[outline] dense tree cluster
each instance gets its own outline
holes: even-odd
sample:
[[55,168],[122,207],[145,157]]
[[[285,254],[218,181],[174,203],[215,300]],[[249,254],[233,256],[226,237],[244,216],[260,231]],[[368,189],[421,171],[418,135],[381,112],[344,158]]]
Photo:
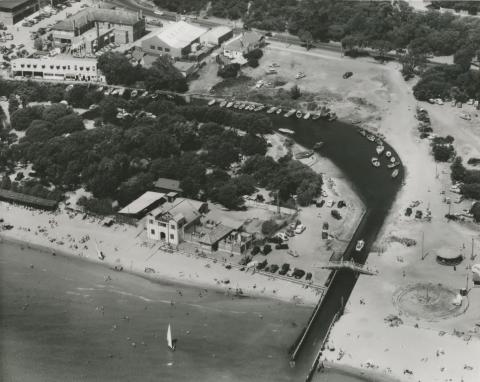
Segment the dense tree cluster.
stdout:
[[318,196],[321,191],[322,183],[322,177],[308,167],[297,161],[293,160],[289,155],[282,158],[277,162],[270,157],[266,156],[255,155],[247,159],[242,169],[243,173],[250,175],[257,181],[260,186],[265,187],[269,189],[278,191],[278,195],[281,201],[286,201],[292,198],[296,195],[298,203],[303,206],[308,205]]
[[456,157],[451,166],[451,177],[453,181],[462,183],[461,192],[465,197],[480,200],[480,170],[471,170],[464,167],[462,161],[462,157]]
[[174,66],[170,58],[166,56],[161,56],[152,63],[151,67],[147,69],[139,65],[133,66],[124,54],[116,52],[107,52],[98,58],[98,67],[106,77],[107,83],[111,84],[131,86],[141,81],[145,88],[150,91],[159,90],[170,90],[180,92],[188,91],[188,86],[185,78]]

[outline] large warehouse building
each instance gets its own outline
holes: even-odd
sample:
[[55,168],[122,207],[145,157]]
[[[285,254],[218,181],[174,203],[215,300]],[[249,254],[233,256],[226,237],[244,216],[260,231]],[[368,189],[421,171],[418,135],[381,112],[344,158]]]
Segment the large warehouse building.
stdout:
[[3,23],[5,25],[12,25],[22,20],[35,12],[39,10],[39,4],[38,0],[0,0],[0,23]]

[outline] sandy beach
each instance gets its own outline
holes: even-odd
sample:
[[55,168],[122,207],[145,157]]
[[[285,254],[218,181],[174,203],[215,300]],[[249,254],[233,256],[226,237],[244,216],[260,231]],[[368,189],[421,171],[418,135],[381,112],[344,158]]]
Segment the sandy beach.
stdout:
[[[450,208],[443,200],[456,195],[448,191],[451,185],[449,164],[436,164],[430,153],[429,142],[419,140],[414,114],[417,103],[412,94],[413,83],[405,83],[399,72],[399,64],[380,65],[367,59],[338,61],[318,57],[320,61],[325,60],[327,67],[333,63],[338,66],[338,71],[349,69],[356,73],[357,66],[364,71],[369,66],[376,69],[383,86],[373,92],[382,95],[383,100],[374,96],[367,98],[375,105],[373,114],[360,124],[384,136],[400,156],[406,170],[404,185],[397,198],[369,257],[367,265],[378,270],[379,274],[373,277],[360,277],[347,305],[345,313],[334,327],[330,336],[329,349],[324,354],[324,358],[336,364],[351,366],[408,381],[480,381],[478,361],[480,354],[479,326],[480,306],[480,288],[473,288],[470,280],[468,296],[463,298],[459,309],[453,308],[452,301],[461,288],[465,288],[470,266],[479,261],[471,258],[471,240],[478,237],[479,228],[477,224],[448,222],[444,216]],[[451,116],[450,106],[437,107],[429,105],[433,131],[440,135],[450,134],[456,138],[456,150],[461,153],[476,154],[474,142],[478,139],[478,133],[472,129],[475,120],[467,122]],[[439,265],[436,261],[436,254],[441,251],[463,254],[466,259],[456,268]],[[419,219],[404,216],[404,211],[413,202],[424,214],[430,210],[431,219]],[[452,211],[459,212],[470,206],[471,200],[450,206]],[[408,247],[398,242],[398,238],[415,240],[416,245]],[[389,314],[399,318],[402,324],[390,326]],[[476,255],[480,249],[475,242],[473,250]],[[423,297],[426,290],[430,290],[430,296]],[[422,239],[424,249],[422,262]]]

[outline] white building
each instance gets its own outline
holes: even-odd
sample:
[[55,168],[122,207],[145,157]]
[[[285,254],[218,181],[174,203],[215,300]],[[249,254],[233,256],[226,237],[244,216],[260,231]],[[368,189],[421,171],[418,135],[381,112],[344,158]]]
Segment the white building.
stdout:
[[218,26],[211,29],[202,35],[200,37],[200,42],[206,44],[210,44],[215,46],[219,46],[224,42],[232,38],[233,36],[233,30],[226,26]]
[[233,60],[239,59],[239,60],[243,59],[243,55],[257,48],[261,47],[264,43],[264,36],[258,32],[252,31],[247,31],[237,36],[229,41],[225,43],[223,50],[224,56]]
[[159,56],[160,55],[167,54],[174,58],[181,58],[187,56],[192,50],[192,46],[200,43],[200,38],[207,30],[204,28],[190,24],[184,21],[180,21],[166,26],[165,28],[149,37],[142,40],[142,50],[148,54]]
[[208,207],[207,203],[185,198],[177,198],[174,200],[163,204],[149,213],[147,217],[147,237],[152,240],[161,241],[174,246],[178,246],[184,240],[185,230],[199,223],[202,213],[206,212]]
[[82,58],[77,58],[62,56],[55,57],[31,58],[20,58],[12,60],[11,65],[11,73],[12,77],[21,76],[35,79],[62,80],[93,81],[94,82],[104,82],[105,78],[98,69],[96,59]]

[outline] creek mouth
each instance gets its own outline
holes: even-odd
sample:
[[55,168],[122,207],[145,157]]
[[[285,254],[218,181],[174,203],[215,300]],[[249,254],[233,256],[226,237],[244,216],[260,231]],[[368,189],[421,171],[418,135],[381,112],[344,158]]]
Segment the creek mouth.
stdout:
[[[330,159],[337,166],[351,183],[355,191],[365,204],[366,212],[361,221],[344,253],[344,259],[348,260],[355,255],[355,262],[362,264],[366,262],[370,250],[380,230],[401,186],[404,174],[404,170],[402,166],[397,167],[400,172],[396,178],[390,177],[393,170],[386,167],[387,159],[384,153],[389,150],[396,159],[400,161],[397,153],[387,142],[383,142],[386,151],[379,156],[376,152],[377,143],[367,140],[354,126],[338,121],[331,122],[321,121],[297,120],[293,118],[274,117],[274,124],[276,128],[283,128],[295,131],[291,138],[299,144],[310,149],[318,142],[324,142],[319,154]],[[310,328],[309,332],[295,356],[295,367],[291,369],[292,375],[296,375],[295,380],[305,380],[324,339],[328,334],[328,328],[347,301],[357,281],[358,274],[345,270],[332,273],[330,286],[322,301],[322,305]],[[355,243],[361,239],[365,241],[364,250],[359,254],[355,252]],[[371,157],[379,157],[382,165],[376,169],[371,163]]]

